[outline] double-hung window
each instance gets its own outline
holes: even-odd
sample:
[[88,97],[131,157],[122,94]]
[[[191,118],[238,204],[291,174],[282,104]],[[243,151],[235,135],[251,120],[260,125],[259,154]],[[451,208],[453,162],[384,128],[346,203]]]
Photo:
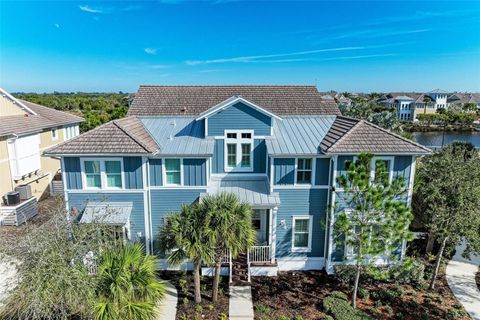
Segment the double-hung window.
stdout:
[[83,160],[84,184],[86,189],[123,189],[123,184],[122,161],[119,159],[94,159],[88,160]]
[[297,161],[297,184],[311,184],[312,180],[312,159],[306,158],[299,158]]
[[386,179],[387,177],[390,184],[391,183],[393,178],[393,164],[394,158],[392,157],[374,157],[372,160],[372,179],[375,180],[380,176],[378,175],[385,175]]
[[58,138],[58,129],[56,128],[52,128],[51,130],[51,134],[52,140],[57,140]]
[[253,140],[253,131],[225,131],[225,171],[253,171],[253,156],[252,152]]
[[311,252],[312,232],[312,216],[292,216],[292,252]]
[[165,167],[166,185],[181,185],[181,160],[179,159],[165,159]]

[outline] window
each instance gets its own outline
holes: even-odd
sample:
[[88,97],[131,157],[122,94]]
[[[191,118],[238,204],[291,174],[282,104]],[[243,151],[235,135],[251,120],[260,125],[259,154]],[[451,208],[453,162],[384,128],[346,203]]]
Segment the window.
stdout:
[[292,216],[292,252],[311,252],[311,245],[312,223],[312,216]]
[[311,184],[312,176],[312,159],[298,159],[297,162],[297,184]]
[[52,140],[57,140],[58,138],[58,133],[57,128],[52,128],[51,130],[51,134]]
[[253,147],[253,131],[225,131],[225,171],[253,171],[253,155],[252,151]]
[[101,178],[100,165],[100,161],[85,161],[84,164],[86,180],[86,187],[89,188],[101,188]]
[[68,126],[64,127],[64,133],[65,141],[66,141],[74,137],[79,135],[79,126],[77,125],[70,125],[72,126]]
[[82,172],[83,172],[82,176],[83,184],[86,189],[123,189],[124,185],[123,180],[123,164],[121,159],[85,159],[81,162],[83,167]]
[[108,188],[122,188],[122,179],[121,166],[121,162],[119,161],[105,161],[106,184]]
[[380,174],[384,174],[387,179],[388,177],[388,182],[389,180],[390,184],[393,178],[393,157],[374,157],[372,160],[372,179],[376,179]]
[[180,159],[165,159],[165,167],[166,181],[166,185],[181,185],[181,164]]

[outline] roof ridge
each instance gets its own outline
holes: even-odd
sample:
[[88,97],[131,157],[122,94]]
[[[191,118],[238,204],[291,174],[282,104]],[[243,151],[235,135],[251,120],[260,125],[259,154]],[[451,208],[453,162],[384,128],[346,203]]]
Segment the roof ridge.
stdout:
[[122,125],[118,123],[118,120],[126,119],[130,118],[134,118],[138,120],[139,121],[136,115],[132,115],[134,116],[129,116],[124,118],[116,119],[112,121],[114,125],[118,128],[128,136],[145,150],[146,152],[151,153],[152,153],[144,143],[139,141],[138,139],[129,133],[126,129],[122,127]]
[[433,152],[430,149],[416,142],[403,137],[391,131],[374,124],[370,122],[364,120],[360,120],[360,121],[365,123],[370,126],[378,129],[384,132],[402,140],[405,142],[409,143],[423,149],[428,152]]
[[[84,120],[83,117],[79,116],[68,111],[58,110],[52,107],[49,107],[36,103],[26,100],[18,98],[15,98],[18,100],[23,103],[31,104],[36,106],[37,107],[43,108],[48,110],[50,111],[62,113],[72,116],[77,117],[83,121]],[[49,119],[43,115],[40,116],[44,116],[42,117]],[[39,114],[37,113],[37,115],[41,115]],[[27,106],[28,108],[28,105]]]
[[240,85],[242,84],[236,85],[184,85],[158,85],[144,84],[140,84],[139,87],[315,87],[316,89],[316,85],[290,85],[286,84],[274,85],[257,84],[249,85]]

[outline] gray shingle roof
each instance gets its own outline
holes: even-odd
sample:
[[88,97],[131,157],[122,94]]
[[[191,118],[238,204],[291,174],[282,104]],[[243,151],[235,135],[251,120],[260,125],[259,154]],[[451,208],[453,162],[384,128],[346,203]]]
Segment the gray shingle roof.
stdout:
[[[331,130],[320,144],[321,150],[325,153],[333,154],[342,153],[358,153],[362,152],[381,153],[389,153],[394,154],[398,153],[417,154],[430,154],[431,150],[419,144],[404,138],[387,130],[368,122],[345,117],[338,117],[332,126]],[[335,137],[339,138],[335,141]]]
[[147,116],[152,115],[197,115],[233,96],[240,96],[279,116],[288,115],[340,115],[340,111],[334,101],[323,101],[320,94],[315,86],[153,86],[141,85],[129,109],[129,115]]
[[150,154],[158,152],[158,147],[155,141],[151,137],[144,127],[140,120],[136,117],[129,117],[112,121],[85,133],[70,140],[57,145],[43,152],[48,155],[67,154],[117,154],[121,153],[128,154]]
[[26,101],[18,99],[20,101],[38,115],[29,114],[27,112],[23,115],[2,116],[0,120],[0,136],[15,134],[25,134],[40,131],[47,128],[51,128],[63,125],[78,123],[84,121],[81,117],[36,104]]

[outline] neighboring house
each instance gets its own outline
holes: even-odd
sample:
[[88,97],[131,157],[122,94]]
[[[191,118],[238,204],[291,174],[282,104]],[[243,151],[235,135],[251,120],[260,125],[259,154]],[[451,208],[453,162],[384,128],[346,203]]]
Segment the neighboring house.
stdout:
[[[250,203],[254,209],[253,224],[256,230],[257,245],[248,252],[251,264],[249,269],[252,275],[275,275],[280,270],[332,269],[333,265],[342,263],[351,250],[334,241],[332,231],[334,220],[342,208],[341,204],[334,206],[341,190],[336,189],[335,177],[345,173],[345,160],[351,160],[363,151],[375,153],[375,159],[385,159],[391,177],[403,176],[409,189],[405,201],[410,203],[416,158],[431,152],[427,148],[365,121],[341,116],[336,103],[323,101],[315,86],[140,86],[126,118],[112,121],[46,151],[47,155],[61,157],[66,199],[68,207],[81,223],[91,221],[95,217],[112,225],[128,239],[143,242],[148,253],[158,250],[157,235],[168,214],[180,210],[181,205],[197,201],[205,195],[221,192],[233,192],[243,201]],[[166,260],[162,259],[161,268],[168,268]],[[404,254],[402,246],[397,254]]]
[[[429,114],[436,113],[438,109],[444,109],[448,107],[447,100],[447,92],[439,89],[436,89],[424,94],[412,92],[394,92],[386,94],[377,100],[378,103],[390,108],[396,108],[398,119],[404,121],[416,121],[419,114]],[[430,98],[431,102],[425,104],[425,95]]]
[[462,106],[466,104],[471,103],[475,104],[479,109],[480,107],[480,94],[478,93],[454,93],[447,97],[447,105],[448,107],[456,105]]
[[15,98],[0,87],[0,196],[4,196],[7,192],[12,191],[18,186],[27,184],[31,186],[32,194],[38,198],[48,194],[51,181],[60,168],[60,161],[54,158],[42,156],[44,150],[79,135],[79,124],[83,119],[77,116]]

